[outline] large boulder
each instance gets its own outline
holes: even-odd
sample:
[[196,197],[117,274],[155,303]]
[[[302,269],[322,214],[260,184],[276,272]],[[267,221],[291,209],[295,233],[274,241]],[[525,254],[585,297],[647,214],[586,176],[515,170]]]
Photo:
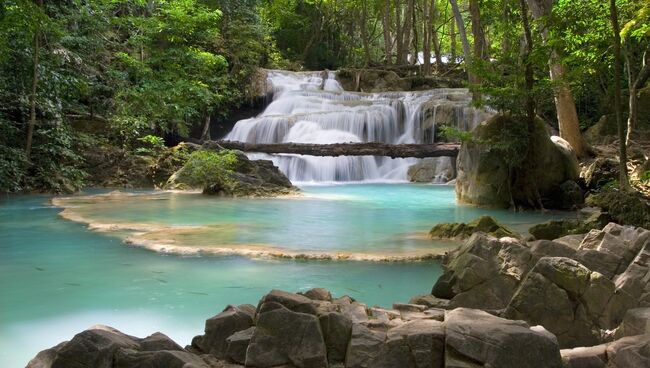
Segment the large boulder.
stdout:
[[600,343],[601,329],[614,329],[620,322],[625,310],[633,305],[631,298],[625,292],[617,291],[613,282],[600,274],[590,270],[575,260],[563,257],[542,257],[521,284],[504,312],[505,318],[526,320],[528,323],[541,325],[556,335],[561,347],[591,346]]
[[136,367],[209,368],[208,364],[200,357],[185,350],[165,335],[161,333],[155,333],[143,339],[127,335],[117,330],[107,326],[97,325],[74,336],[70,341],[62,343],[50,349],[44,350],[28,363],[27,368],[131,368]]
[[607,350],[607,355],[608,361],[607,368],[645,368],[650,366],[650,335],[646,334],[647,335],[641,335],[625,337],[614,342],[608,345]]
[[465,244],[451,254],[444,273],[433,287],[432,294],[439,298],[450,299],[449,307],[461,307],[491,309],[501,309],[505,307],[515,291],[518,284],[532,266],[531,262],[532,256],[529,248],[517,240],[510,238],[497,239],[481,233],[475,233]]
[[403,367],[404,368],[442,368],[444,364],[445,330],[442,322],[432,320],[421,319],[411,321],[389,330],[386,335],[386,340],[381,347],[369,366],[379,368]]
[[256,326],[247,349],[245,364],[248,367],[272,367],[284,365],[288,365],[300,368],[316,368],[328,366],[326,346],[318,317],[312,314],[296,312],[275,301],[263,301],[259,309],[256,322]]
[[374,331],[361,324],[354,324],[352,328],[350,341],[347,348],[345,363],[345,368],[364,368],[371,367],[370,362],[379,354],[379,350],[385,341],[386,337],[386,333],[381,331]]
[[643,335],[650,335],[650,308],[646,307],[647,308],[639,308],[631,309],[626,312],[622,322],[616,331],[615,337],[620,338],[628,336]]
[[536,121],[534,134],[532,140],[536,151],[534,155],[535,162],[519,163],[530,168],[526,172],[529,177],[521,182],[535,187],[511,186],[512,163],[507,162],[506,158],[524,157],[529,144],[526,140],[525,134],[517,134],[524,123],[502,115],[498,115],[480,124],[473,132],[473,139],[463,143],[457,161],[457,172],[456,191],[457,199],[461,202],[483,206],[506,208],[513,204],[527,205],[538,200],[530,197],[531,193],[539,193],[543,204],[549,208],[556,203],[557,192],[564,187],[575,189],[565,182],[578,179],[579,173],[576,155],[565,141],[558,137],[551,138],[544,123],[540,120]]
[[587,205],[599,207],[608,212],[614,222],[618,223],[646,228],[650,230],[650,200],[642,194],[635,191],[628,192],[612,189],[602,190],[587,197],[586,201]]
[[459,308],[447,313],[445,317],[446,334],[445,343],[445,367],[479,367],[558,368],[563,367],[557,342],[550,334],[529,327],[525,322],[508,320],[494,316],[482,311]]
[[220,359],[225,359],[228,346],[227,339],[234,333],[248,329],[253,326],[253,322],[254,316],[249,306],[236,306],[228,305],[223,312],[207,320],[205,324],[205,334],[194,338],[192,346],[205,353],[211,354]]
[[169,178],[164,187],[166,189],[202,189],[204,194],[234,197],[265,197],[291,194],[297,190],[283,173],[268,160],[250,160],[243,152],[232,150],[226,150],[213,145],[205,145],[206,149],[196,151],[190,154],[185,164]]

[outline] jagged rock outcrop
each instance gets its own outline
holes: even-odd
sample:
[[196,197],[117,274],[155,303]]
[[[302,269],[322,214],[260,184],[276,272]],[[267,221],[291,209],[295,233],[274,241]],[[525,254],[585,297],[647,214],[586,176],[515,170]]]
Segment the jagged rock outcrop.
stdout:
[[650,307],[650,232],[644,229],[610,223],[601,230],[593,230],[586,235],[569,235],[554,241],[546,240],[531,241],[527,243],[509,238],[497,239],[478,232],[456,251],[451,253],[444,273],[433,287],[431,300],[421,296],[416,299],[426,303],[444,304],[440,299],[449,299],[448,307],[468,307],[494,311],[507,318],[524,320],[532,324],[539,324],[556,335],[562,348],[599,344],[607,334],[606,330],[613,330],[620,324],[626,312],[635,307]]
[[[571,208],[578,206],[584,201],[575,194],[576,186],[566,181],[575,181],[579,176],[577,157],[567,142],[558,137],[550,137],[545,124],[538,120],[532,140],[536,150],[534,157],[536,161],[523,163],[528,167],[526,174],[528,179],[520,178],[521,182],[534,187],[525,187],[521,184],[516,186],[511,185],[512,173],[507,157],[524,157],[528,144],[522,136],[518,136],[514,127],[523,124],[503,115],[498,115],[482,123],[473,130],[473,139],[463,143],[457,159],[457,172],[456,191],[457,199],[461,202],[483,206],[507,208],[512,204],[527,205],[541,201],[546,208],[558,207]],[[540,198],[531,198],[531,193],[539,194]],[[577,203],[568,199],[581,199]]]

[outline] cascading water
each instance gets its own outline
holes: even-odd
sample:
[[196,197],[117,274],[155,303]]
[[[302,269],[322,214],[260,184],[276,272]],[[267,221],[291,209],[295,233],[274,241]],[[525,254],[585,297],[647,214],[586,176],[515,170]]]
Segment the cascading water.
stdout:
[[[252,143],[310,143],[323,144],[353,142],[380,142],[392,144],[423,143],[435,143],[435,124],[444,124],[464,130],[471,129],[486,117],[486,112],[470,107],[471,97],[467,89],[446,88],[414,92],[361,93],[344,91],[333,72],[314,72],[300,73],[280,71],[268,71],[267,82],[274,97],[263,113],[256,117],[239,121],[224,139]],[[324,157],[286,154],[275,155],[249,154],[252,159],[270,159],[294,182],[350,182],[359,181],[374,182],[407,181],[407,169],[420,160],[412,158],[393,159],[385,157],[363,156]]]

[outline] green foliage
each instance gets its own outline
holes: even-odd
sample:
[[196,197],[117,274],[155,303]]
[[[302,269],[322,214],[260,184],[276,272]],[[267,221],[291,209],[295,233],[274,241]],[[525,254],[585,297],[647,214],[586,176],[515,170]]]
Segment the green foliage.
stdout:
[[650,183],[650,170],[644,172],[640,175],[640,179],[643,183],[644,182]]
[[163,138],[153,135],[147,135],[138,139],[138,140],[142,146],[136,149],[136,153],[142,155],[153,155],[161,153],[165,148],[165,143]]
[[182,169],[182,174],[181,181],[191,187],[198,188],[202,188],[213,182],[226,182],[230,173],[237,168],[238,159],[234,151],[228,150],[224,150],[217,152],[204,150],[200,150],[192,153]]
[[473,140],[473,136],[471,132],[461,130],[455,127],[443,125],[439,128],[440,136],[439,138],[444,141],[451,141],[468,142]]

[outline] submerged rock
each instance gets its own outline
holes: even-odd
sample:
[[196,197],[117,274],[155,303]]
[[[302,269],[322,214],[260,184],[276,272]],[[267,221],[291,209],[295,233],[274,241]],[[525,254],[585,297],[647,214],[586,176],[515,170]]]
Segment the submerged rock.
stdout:
[[437,224],[429,231],[429,236],[434,239],[450,239],[463,240],[468,238],[478,231],[498,238],[507,237],[519,238],[520,236],[516,232],[501,224],[492,217],[490,216],[483,216],[468,223],[445,223]]

